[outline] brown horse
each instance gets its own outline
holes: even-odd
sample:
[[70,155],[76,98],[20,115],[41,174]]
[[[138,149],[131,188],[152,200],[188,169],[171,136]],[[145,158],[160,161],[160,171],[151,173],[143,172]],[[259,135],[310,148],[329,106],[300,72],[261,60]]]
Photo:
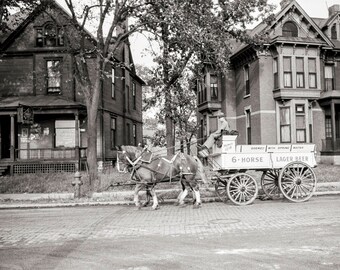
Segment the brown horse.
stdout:
[[195,201],[194,208],[200,207],[201,203],[198,180],[201,179],[205,182],[207,181],[202,163],[198,158],[179,152],[171,156],[159,156],[153,157],[153,154],[145,148],[130,146],[121,146],[121,151],[117,151],[117,167],[119,171],[130,172],[131,176],[131,180],[135,181],[136,185],[134,195],[134,201],[137,207],[141,207],[138,194],[141,189],[150,187],[150,192],[153,199],[152,209],[158,209],[159,207],[158,200],[154,188],[157,183],[165,181],[180,180],[182,187],[182,191],[178,197],[177,204],[184,205],[184,200],[188,193],[188,189],[191,189],[195,195]]

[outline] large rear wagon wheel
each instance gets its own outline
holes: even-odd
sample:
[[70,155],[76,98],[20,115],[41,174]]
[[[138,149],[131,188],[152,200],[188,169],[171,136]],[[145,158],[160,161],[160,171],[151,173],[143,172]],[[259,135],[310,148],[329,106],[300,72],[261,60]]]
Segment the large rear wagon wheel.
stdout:
[[228,179],[230,177],[222,176],[216,176],[217,178],[215,185],[215,190],[216,194],[221,201],[225,203],[228,201],[227,185]]
[[303,202],[308,200],[313,194],[315,192],[317,180],[316,181],[316,176],[313,170],[308,164],[301,162],[295,161],[297,162],[292,162],[286,165],[281,171],[279,178],[279,186],[281,191],[285,198],[291,201],[296,202]]
[[267,196],[272,199],[276,199],[280,198],[282,193],[281,192],[279,186],[279,180],[280,170],[278,170],[272,169],[274,170],[270,170],[264,171],[261,177],[261,185],[262,189]]
[[238,173],[229,179],[227,186],[227,190],[229,199],[234,203],[238,205],[246,205],[250,204],[256,199],[258,192],[258,188],[257,183],[253,177],[248,174],[244,173]]

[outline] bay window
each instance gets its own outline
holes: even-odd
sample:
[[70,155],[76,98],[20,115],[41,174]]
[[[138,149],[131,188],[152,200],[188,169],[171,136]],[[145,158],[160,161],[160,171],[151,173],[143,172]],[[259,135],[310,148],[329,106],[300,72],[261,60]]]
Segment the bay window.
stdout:
[[316,59],[314,58],[309,58],[308,61],[308,78],[309,88],[317,88],[316,71]]
[[327,91],[334,90],[334,73],[333,68],[334,70],[334,65],[327,65],[326,63],[325,68],[325,90]]
[[304,59],[300,57],[297,57],[296,60],[296,87],[299,88],[304,88]]
[[292,76],[291,61],[291,57],[283,57],[283,67],[284,83],[284,87],[289,88],[293,87],[292,86]]

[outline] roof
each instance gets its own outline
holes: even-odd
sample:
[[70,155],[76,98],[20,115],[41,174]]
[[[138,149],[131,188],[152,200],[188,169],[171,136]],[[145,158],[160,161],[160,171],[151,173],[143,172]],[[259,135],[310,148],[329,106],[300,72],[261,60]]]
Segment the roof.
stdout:
[[[259,23],[257,26],[250,30],[247,30],[247,32],[250,36],[254,36],[262,32],[278,23],[281,18],[288,12],[293,5],[294,5],[310,24],[314,27],[316,31],[321,37],[323,41],[317,40],[310,38],[304,38],[298,37],[294,38],[284,37],[279,37],[277,36],[271,39],[273,41],[287,41],[300,43],[317,44],[332,46],[334,44],[336,48],[338,48],[336,44],[332,39],[332,41],[323,33],[321,29],[332,19],[335,17],[327,18],[312,18],[308,16],[308,15],[295,0],[293,0],[277,13],[275,15],[275,19],[273,23],[269,26],[264,22]],[[239,46],[233,51],[233,55],[238,54],[246,48],[252,46],[251,44],[239,43]]]
[[22,105],[29,106],[35,108],[78,108],[83,107],[86,105],[79,103],[81,102],[76,102],[69,100],[67,100],[58,96],[52,96],[38,95],[36,96],[22,96],[10,97],[0,98],[0,109],[9,109],[19,107],[17,106]]

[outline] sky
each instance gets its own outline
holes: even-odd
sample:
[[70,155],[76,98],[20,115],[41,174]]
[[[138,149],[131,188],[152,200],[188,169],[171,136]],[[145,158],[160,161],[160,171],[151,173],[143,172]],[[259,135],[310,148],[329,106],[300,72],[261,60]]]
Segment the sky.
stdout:
[[[147,50],[151,48],[152,49],[151,45],[144,36],[139,35],[135,35],[130,37],[130,41],[133,57],[135,64],[150,66],[153,64],[152,58],[148,52],[147,54]],[[329,7],[335,4],[340,4],[340,0],[297,0],[298,3],[305,11],[310,17],[323,18],[328,18],[328,7]],[[268,3],[277,5],[276,13],[280,10],[280,0],[268,0]]]

